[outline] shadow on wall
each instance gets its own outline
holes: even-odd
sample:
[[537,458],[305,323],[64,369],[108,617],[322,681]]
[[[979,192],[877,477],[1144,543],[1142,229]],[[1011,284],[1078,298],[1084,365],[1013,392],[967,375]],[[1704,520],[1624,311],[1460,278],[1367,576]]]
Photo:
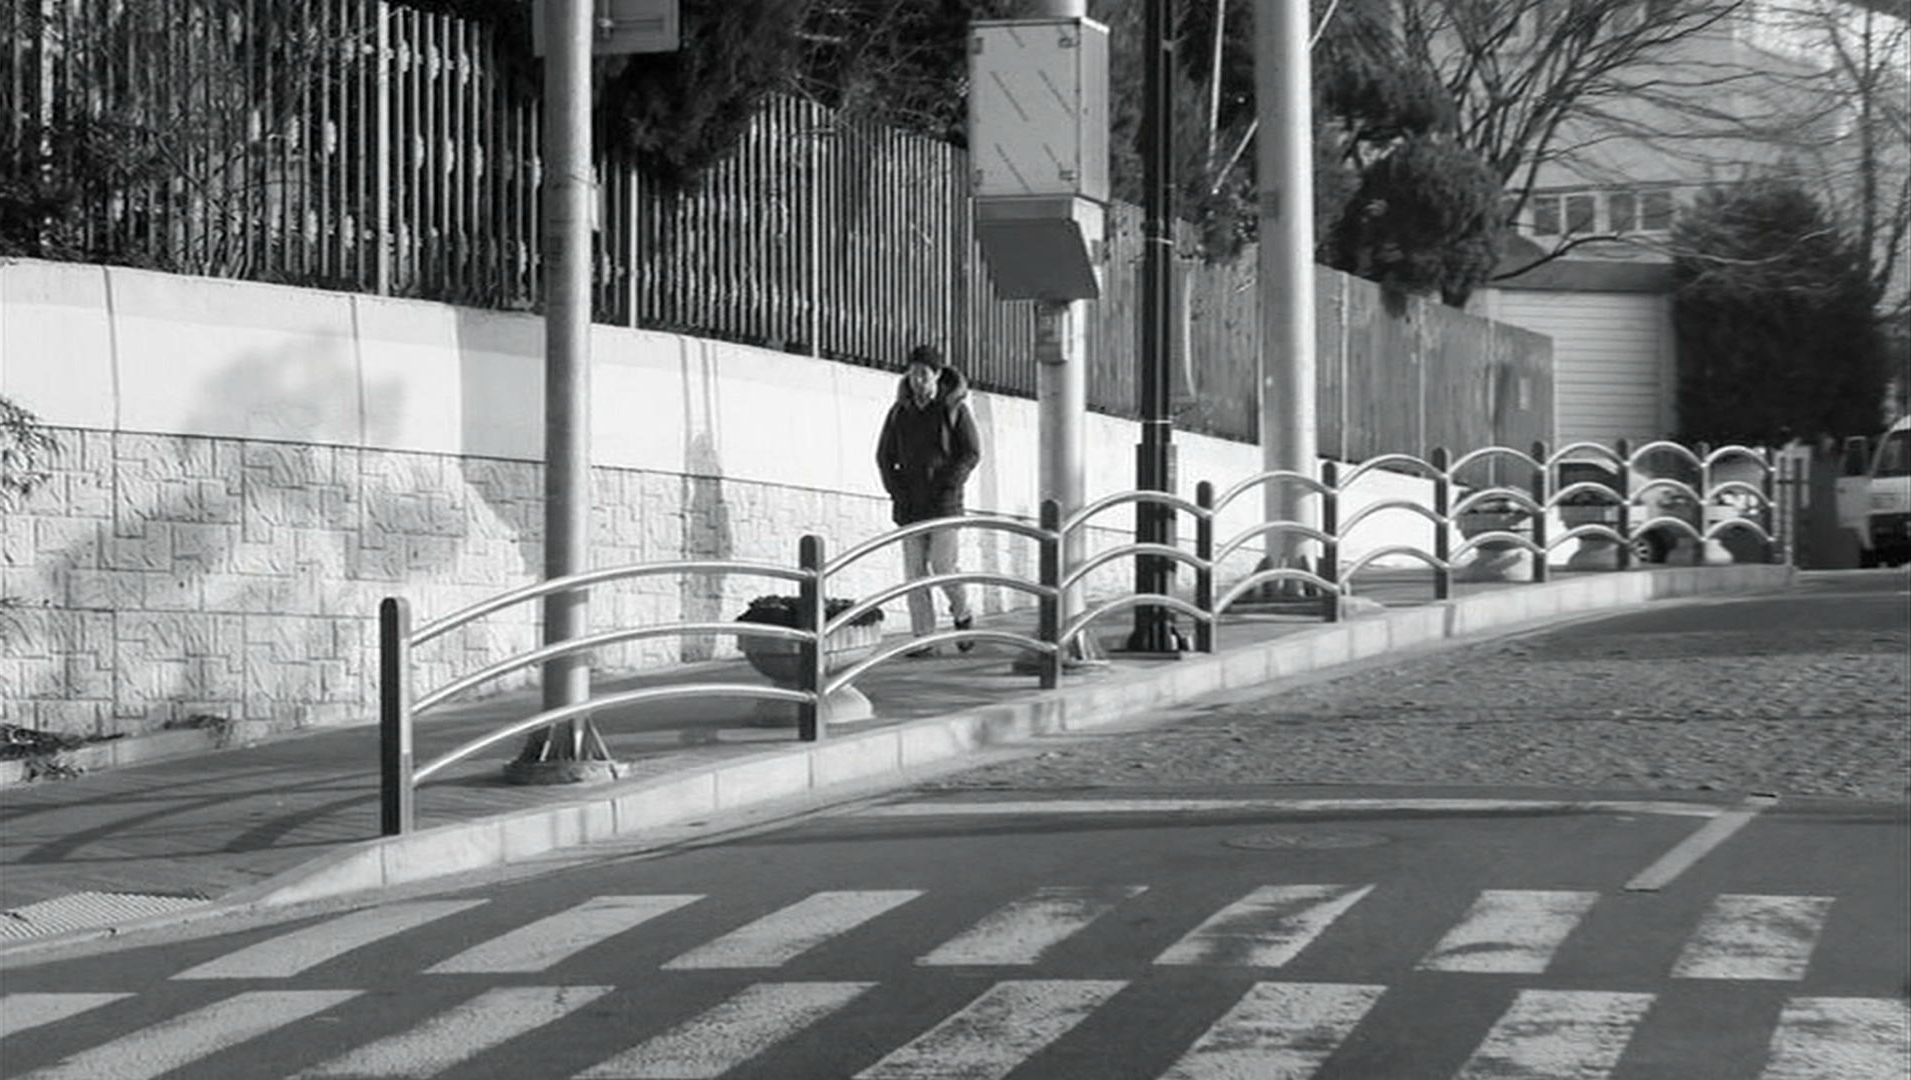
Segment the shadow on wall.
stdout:
[[[729,507],[723,490],[723,469],[716,443],[719,385],[718,373],[711,351],[686,338],[679,343],[685,447],[685,473],[681,479],[682,535],[679,557],[686,560],[726,560],[734,557],[735,541]],[[681,618],[685,621],[724,621],[726,575],[679,575]],[[684,635],[679,652],[684,662],[706,661],[718,655],[718,640],[709,635]]]
[[[105,497],[93,538],[39,562],[50,613],[45,652],[63,657],[65,670],[49,685],[27,686],[29,697],[103,703],[99,733],[135,733],[164,726],[220,726],[242,739],[289,727],[353,722],[369,718],[378,597],[452,579],[443,594],[494,592],[493,584],[474,580],[466,550],[482,514],[471,514],[454,458],[310,442],[357,432],[361,386],[349,339],[313,336],[300,344],[241,357],[201,387],[186,430],[270,433],[267,439],[92,432],[98,451],[79,465]],[[386,404],[369,416],[400,415],[403,386],[395,382],[363,388]],[[86,511],[72,495],[40,512],[74,517]],[[493,555],[505,567],[515,562],[509,538]],[[390,442],[394,432],[373,429],[364,435],[373,444]],[[78,721],[81,709],[56,709],[51,712]],[[68,676],[75,670],[100,673],[84,680]]]

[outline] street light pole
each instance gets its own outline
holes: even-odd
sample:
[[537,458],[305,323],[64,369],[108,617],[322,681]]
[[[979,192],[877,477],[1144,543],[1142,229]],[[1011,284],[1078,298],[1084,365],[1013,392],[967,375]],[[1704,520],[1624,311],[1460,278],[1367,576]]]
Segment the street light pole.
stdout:
[[[1311,86],[1309,0],[1255,0],[1255,77],[1258,115],[1260,363],[1260,434],[1264,470],[1290,470],[1317,477],[1317,448]],[[1318,524],[1317,500],[1292,482],[1264,484],[1264,519]],[[1268,535],[1264,568],[1300,565],[1303,539],[1289,532]]]
[[[1175,51],[1172,0],[1145,0],[1144,42],[1144,105],[1142,128],[1144,231],[1139,361],[1141,443],[1137,447],[1137,489],[1173,493],[1175,485],[1170,405],[1172,353],[1175,332],[1172,301],[1174,262],[1173,78]],[[1127,644],[1129,651],[1170,653],[1178,651],[1171,612],[1160,606],[1137,607],[1134,627]],[[1155,503],[1136,504],[1136,542],[1173,544],[1174,511]],[[1136,593],[1169,594],[1173,583],[1173,563],[1159,556],[1140,556],[1136,563]]]
[[[592,172],[590,109],[593,20],[592,0],[548,0],[543,111],[543,179],[544,249],[542,253],[545,341],[545,577],[555,580],[588,568],[590,493],[589,375],[590,371]],[[587,719],[562,722],[533,735],[505,774],[520,782],[572,782],[612,770],[608,760],[586,761],[600,747]],[[546,710],[588,701],[592,676],[587,653],[548,660],[542,667],[542,704]],[[543,600],[543,641],[547,646],[582,636],[588,631],[587,594],[581,590],[550,595]]]

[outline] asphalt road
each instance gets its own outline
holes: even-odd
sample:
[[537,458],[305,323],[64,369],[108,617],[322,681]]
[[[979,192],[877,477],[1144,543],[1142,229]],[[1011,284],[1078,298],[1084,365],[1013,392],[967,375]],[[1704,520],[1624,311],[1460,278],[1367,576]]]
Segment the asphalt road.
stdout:
[[[1122,784],[1004,778],[1040,756],[979,771],[979,790],[922,789],[683,849],[614,857],[225,933],[199,932],[0,971],[0,1074],[23,1078],[485,1077],[1094,1078],[1733,1080],[1901,1080],[1911,1072],[1911,818],[1903,801],[1633,788],[1223,783],[1186,777],[1188,747],[1152,775],[1126,767],[1153,730],[1072,745],[1119,766]],[[1761,624],[1747,612],[1815,610],[1832,625],[1866,604],[1830,583],[1767,608],[1704,604],[1582,624],[1525,643],[1529,651],[1631,641],[1644,617],[1655,642]],[[1307,690],[1345,701],[1433,656]]]

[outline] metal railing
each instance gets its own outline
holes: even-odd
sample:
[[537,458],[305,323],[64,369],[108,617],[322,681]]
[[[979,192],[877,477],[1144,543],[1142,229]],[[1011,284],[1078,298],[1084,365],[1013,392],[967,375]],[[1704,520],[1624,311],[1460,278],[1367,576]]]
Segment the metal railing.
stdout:
[[[609,708],[686,697],[722,696],[793,703],[799,740],[816,741],[827,731],[829,698],[898,656],[948,643],[991,641],[1037,655],[1040,687],[1058,688],[1074,641],[1106,616],[1138,607],[1167,608],[1194,620],[1196,652],[1213,653],[1219,619],[1245,596],[1273,583],[1294,582],[1317,599],[1322,620],[1336,622],[1360,575],[1385,557],[1410,556],[1432,569],[1434,599],[1450,599],[1454,575],[1476,551],[1517,549],[1529,558],[1533,582],[1547,581],[1549,555],[1567,542],[1591,539],[1616,545],[1616,570],[1632,568],[1634,543],[1656,529],[1704,542],[1741,529],[1758,538],[1768,562],[1785,561],[1774,486],[1781,481],[1769,452],[1740,446],[1690,448],[1663,440],[1632,448],[1622,441],[1614,447],[1579,442],[1550,453],[1542,442],[1525,451],[1494,445],[1454,459],[1441,447],[1422,457],[1388,453],[1350,468],[1325,461],[1319,478],[1281,469],[1250,476],[1221,491],[1203,480],[1193,501],[1162,491],[1124,491],[1102,497],[1064,517],[1054,501],[1043,502],[1038,522],[989,514],[914,523],[868,539],[829,559],[822,536],[802,536],[795,565],[705,560],[650,563],[601,569],[517,588],[414,629],[408,601],[387,597],[380,608],[381,827],[386,836],[412,830],[414,788],[460,760],[531,731]],[[685,684],[626,691],[542,711],[462,743],[420,766],[413,763],[413,728],[418,716],[480,685],[553,659],[637,640],[687,634],[777,638],[799,646],[794,687],[735,682]],[[797,624],[689,621],[613,629],[528,650],[426,691],[412,686],[412,650],[489,614],[544,597],[642,576],[740,574],[797,582]],[[1035,633],[972,627],[904,639],[830,671],[828,642],[883,605],[914,592],[958,584],[992,585],[1030,594],[1037,602]],[[829,582],[878,551],[926,534],[962,529],[1000,532],[1032,540],[1039,550],[1035,578],[972,570],[913,578],[864,596],[832,615],[827,601]],[[1129,504],[1152,504],[1194,519],[1193,549],[1158,543],[1125,543],[1070,562],[1070,541],[1098,515]],[[1165,593],[1124,593],[1072,613],[1066,609],[1090,575],[1121,560],[1166,559],[1192,569],[1192,599]],[[1215,522],[1240,497],[1274,483],[1295,484],[1319,504],[1319,526],[1299,520],[1258,521],[1217,544]],[[1252,543],[1283,532],[1319,546],[1318,566],[1261,566],[1219,591],[1215,576],[1225,562]],[[1431,526],[1431,547],[1397,543],[1373,548],[1342,568],[1340,550],[1348,536],[1387,510],[1416,514]],[[1342,498],[1361,481],[1384,471],[1414,475],[1430,484],[1429,498],[1381,497],[1342,518]],[[1462,487],[1455,478],[1489,460],[1526,471],[1528,484]],[[1551,533],[1548,516],[1587,503],[1609,508],[1613,521],[1586,522]],[[1697,485],[1666,475],[1634,481],[1647,459],[1668,454],[1696,475]],[[1555,482],[1563,465],[1588,459],[1612,471],[1611,481]],[[1697,524],[1655,507],[1651,494],[1666,491],[1700,508]],[[1757,520],[1736,514],[1707,523],[1712,508],[1727,496],[1752,502]],[[1758,481],[1712,478],[1722,462],[1750,460]],[[1496,526],[1465,536],[1465,515],[1490,508],[1503,516]]]

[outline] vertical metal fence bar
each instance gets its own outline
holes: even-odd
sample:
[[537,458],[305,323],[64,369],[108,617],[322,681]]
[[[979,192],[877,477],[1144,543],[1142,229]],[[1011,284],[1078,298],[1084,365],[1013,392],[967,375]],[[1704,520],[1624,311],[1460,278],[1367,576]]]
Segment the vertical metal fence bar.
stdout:
[[827,676],[827,661],[825,579],[825,543],[822,537],[810,533],[801,538],[799,545],[799,565],[806,575],[800,583],[798,612],[802,627],[810,636],[800,644],[798,688],[810,696],[798,709],[798,736],[801,741],[814,742],[821,738],[826,721],[823,691]]
[[392,105],[392,14],[388,0],[373,0],[372,15],[375,25],[375,49],[373,60],[374,123],[371,136],[373,213],[370,240],[373,281],[376,293],[390,296],[393,292],[392,191],[392,170],[393,136],[391,131]]
[[1531,475],[1531,493],[1537,508],[1533,521],[1532,539],[1539,550],[1533,557],[1533,582],[1539,585],[1549,580],[1548,520],[1552,485],[1552,470],[1546,466],[1548,451],[1546,441],[1537,440],[1531,444],[1531,455],[1539,467]]
[[1616,441],[1614,447],[1619,459],[1617,486],[1618,504],[1616,530],[1622,538],[1616,558],[1616,568],[1621,571],[1632,569],[1632,483],[1631,479],[1633,464],[1630,440],[1622,439]]
[[1429,463],[1436,474],[1433,479],[1433,510],[1436,517],[1433,551],[1435,566],[1434,598],[1438,601],[1450,599],[1452,578],[1451,557],[1451,532],[1453,525],[1451,493],[1450,455],[1445,447],[1433,447],[1429,453]]
[[1772,449],[1767,447],[1760,450],[1760,461],[1764,467],[1761,472],[1760,488],[1762,498],[1759,521],[1766,535],[1765,550],[1766,563],[1773,564],[1781,562],[1782,547],[1778,535],[1778,516],[1775,504],[1776,482]]
[[1341,613],[1342,584],[1339,572],[1339,463],[1330,459],[1322,462],[1322,482],[1327,490],[1321,495],[1321,529],[1328,539],[1324,542],[1319,574],[1329,582],[1331,587],[1323,590],[1323,620],[1331,623],[1340,621]]
[[1059,686],[1064,667],[1064,652],[1059,643],[1062,602],[1061,592],[1062,560],[1061,516],[1059,502],[1049,498],[1041,503],[1039,523],[1044,534],[1038,544],[1039,582],[1045,589],[1039,600],[1037,637],[1044,642],[1057,648],[1042,658],[1040,684],[1043,689],[1054,689]]
[[409,676],[411,625],[411,607],[404,597],[387,597],[380,604],[380,801],[381,835],[392,836],[410,832],[414,826],[413,755]]
[[[1208,513],[1198,514],[1195,524],[1195,553],[1201,564],[1196,570],[1194,583],[1195,591],[1195,604],[1208,614],[1209,618],[1197,621],[1195,628],[1195,647],[1198,652],[1211,655],[1215,650],[1214,541],[1214,524],[1211,514],[1214,498],[1213,483],[1203,480],[1196,485],[1195,504]],[[1327,482],[1331,483],[1332,472],[1324,472]]]

